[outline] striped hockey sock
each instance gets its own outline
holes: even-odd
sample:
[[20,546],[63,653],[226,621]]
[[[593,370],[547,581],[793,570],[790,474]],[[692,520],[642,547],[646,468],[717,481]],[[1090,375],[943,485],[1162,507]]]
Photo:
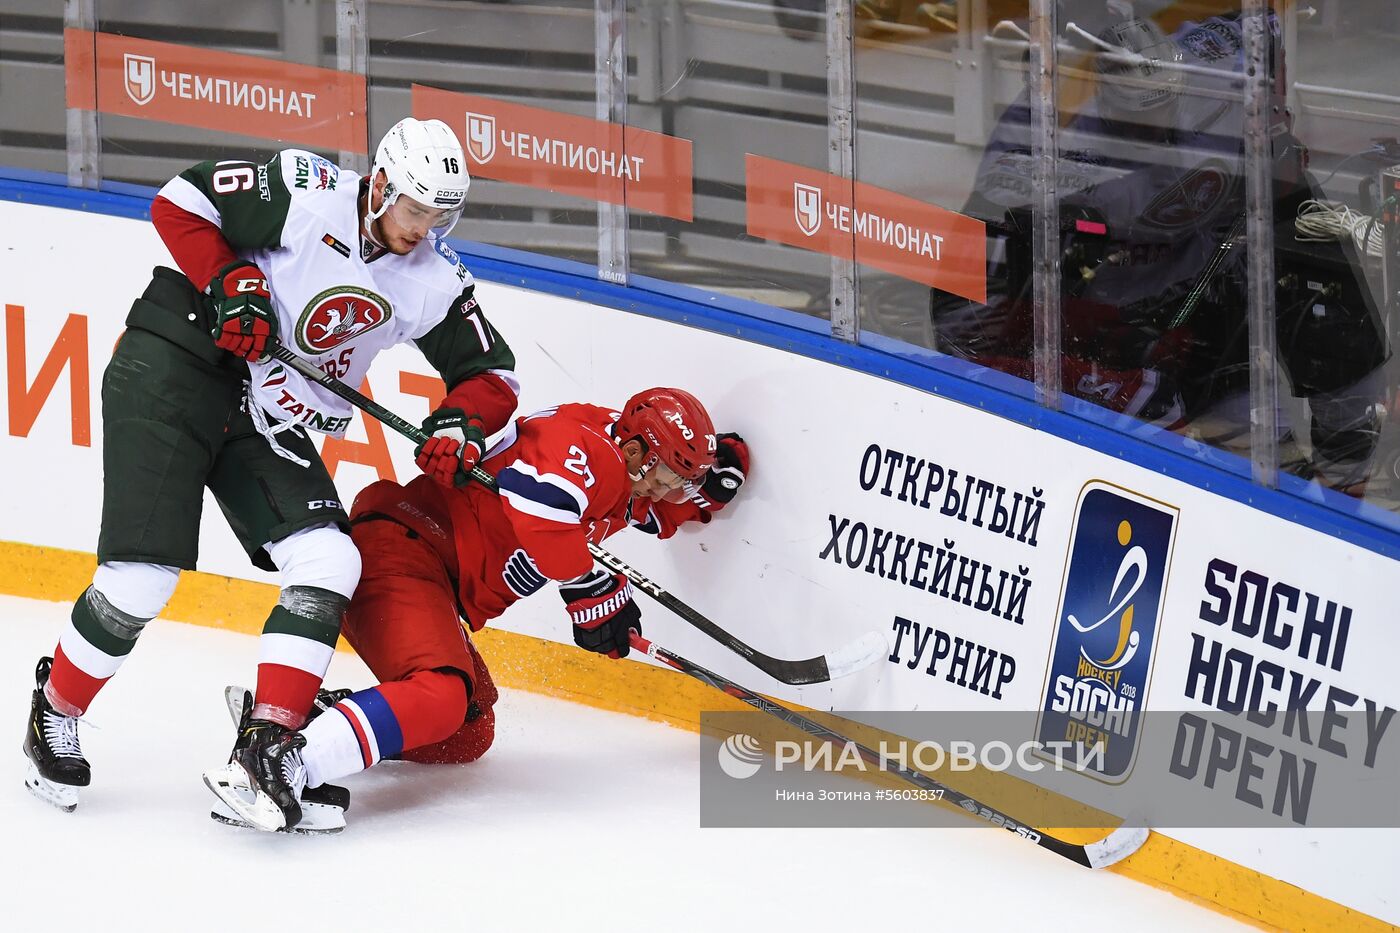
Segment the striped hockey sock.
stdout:
[[311,785],[357,773],[385,759],[397,756],[404,750],[430,745],[448,738],[461,727],[467,715],[468,691],[463,678],[454,672],[433,670],[416,672],[404,680],[388,682],[353,694],[314,720],[302,731],[308,742],[302,752]]
[[403,734],[397,716],[378,686],[355,693],[325,712],[303,730],[307,743],[301,754],[307,769],[309,786],[313,786],[367,769],[384,758],[398,755],[403,746]]
[[89,587],[74,604],[69,621],[62,632],[54,653],[54,662],[45,692],[50,703],[63,715],[78,716],[86,712],[96,695],[127,659],[147,621],[130,616],[113,607],[95,588]]
[[[305,720],[333,655],[339,632],[339,619],[346,599],[328,591],[319,590],[319,601],[333,607],[331,611],[324,611],[312,601],[298,600],[297,594],[284,590],[282,602],[271,611],[259,641],[259,659],[253,718],[274,722],[291,729],[299,728]],[[312,611],[304,611],[306,602],[312,603]]]

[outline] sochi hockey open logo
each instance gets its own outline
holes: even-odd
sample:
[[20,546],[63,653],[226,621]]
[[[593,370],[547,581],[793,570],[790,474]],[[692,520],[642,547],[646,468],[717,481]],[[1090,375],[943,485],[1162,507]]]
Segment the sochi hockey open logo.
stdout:
[[123,55],[123,67],[124,83],[127,94],[139,107],[149,103],[155,95],[156,63],[153,57],[129,53]]
[[753,776],[760,768],[762,760],[762,752],[760,744],[754,737],[744,733],[730,735],[720,746],[717,753],[719,765],[727,776],[737,779],[745,779]]
[[477,163],[484,164],[490,161],[495,152],[495,117],[466,111],[466,131],[467,151]]
[[321,292],[310,300],[301,315],[296,330],[296,339],[299,347],[306,353],[323,354],[381,325],[392,316],[391,306],[386,299],[368,290],[352,286],[337,286]]
[[822,192],[820,188],[795,182],[793,188],[794,215],[799,230],[806,236],[813,236],[820,229],[822,222]]
[[1171,558],[1178,511],[1173,507],[1101,481],[1086,483],[1078,502],[1043,699],[1035,735],[1040,745],[1069,743],[1064,758],[1083,767],[1079,770],[1110,784],[1125,781],[1136,757]]

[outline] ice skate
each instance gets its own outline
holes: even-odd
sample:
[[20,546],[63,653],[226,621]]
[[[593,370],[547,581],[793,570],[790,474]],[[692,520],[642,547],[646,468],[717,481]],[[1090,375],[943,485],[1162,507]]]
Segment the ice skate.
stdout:
[[78,718],[64,715],[54,709],[45,696],[44,691],[53,662],[51,657],[40,658],[36,671],[36,688],[33,693],[31,714],[22,748],[29,762],[24,785],[38,798],[66,812],[72,812],[78,804],[78,788],[90,784],[90,766],[82,753],[77,732]]
[[[303,788],[300,799],[301,819],[292,829],[283,828],[279,831],[303,834],[324,834],[340,832],[346,826],[344,814],[349,809],[350,793],[345,787],[327,783],[319,786]],[[230,685],[225,688],[225,699],[230,714],[241,738],[250,717],[253,700],[253,693],[244,687]],[[220,794],[219,799],[211,810],[211,818],[226,825],[254,829],[258,828],[225,802]],[[351,692],[347,690],[328,691],[319,690],[310,718],[314,718]]]
[[211,791],[240,818],[258,829],[270,832],[293,828],[301,821],[300,795],[305,786],[305,769],[300,758],[300,749],[306,743],[303,736],[275,723],[251,719],[241,731],[229,763],[223,767],[204,772],[204,781]]

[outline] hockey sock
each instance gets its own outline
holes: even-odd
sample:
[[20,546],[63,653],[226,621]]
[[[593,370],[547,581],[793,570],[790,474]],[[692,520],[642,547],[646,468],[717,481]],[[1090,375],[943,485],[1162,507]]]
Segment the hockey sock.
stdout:
[[307,741],[302,753],[310,787],[367,769],[384,758],[398,755],[403,749],[438,742],[453,734],[465,721],[467,706],[467,688],[459,675],[438,671],[421,671],[404,680],[390,682],[352,694],[303,729]]
[[74,604],[69,621],[60,636],[45,693],[50,704],[63,715],[76,716],[85,712],[98,692],[122,665],[148,621],[120,611],[94,587],[90,586]]
[[291,586],[283,589],[278,604],[270,613],[259,642],[259,659],[253,718],[278,723],[295,730],[304,722],[333,655],[340,628],[340,619],[348,602],[347,598],[333,591],[311,586]]

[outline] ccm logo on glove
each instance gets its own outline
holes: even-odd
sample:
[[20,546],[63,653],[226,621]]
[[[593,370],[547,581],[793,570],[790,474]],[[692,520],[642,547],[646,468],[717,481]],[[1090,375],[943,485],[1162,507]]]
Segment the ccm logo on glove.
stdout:
[[270,290],[265,276],[257,266],[245,260],[236,260],[215,273],[209,287],[214,306],[215,320],[212,334],[217,346],[251,362],[256,362],[264,353],[268,343],[277,337],[277,318],[271,302]]
[[435,411],[423,422],[422,430],[431,437],[415,450],[416,463],[420,470],[444,486],[463,486],[469,481],[471,470],[484,454],[483,420],[476,414],[469,415],[459,408],[445,407]]

